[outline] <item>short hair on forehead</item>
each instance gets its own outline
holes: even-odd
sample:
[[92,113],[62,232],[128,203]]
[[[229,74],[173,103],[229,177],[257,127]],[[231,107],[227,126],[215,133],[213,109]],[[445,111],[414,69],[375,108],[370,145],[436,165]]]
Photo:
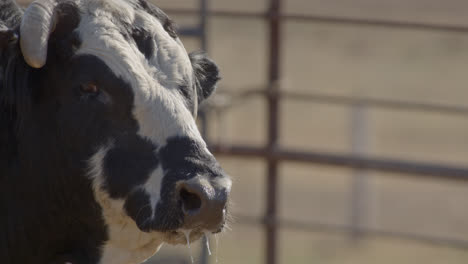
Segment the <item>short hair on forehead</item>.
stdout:
[[164,29],[168,32],[171,37],[176,38],[177,38],[177,29],[176,25],[162,10],[155,6],[145,0],[139,0],[138,2],[141,8],[159,20],[163,26]]

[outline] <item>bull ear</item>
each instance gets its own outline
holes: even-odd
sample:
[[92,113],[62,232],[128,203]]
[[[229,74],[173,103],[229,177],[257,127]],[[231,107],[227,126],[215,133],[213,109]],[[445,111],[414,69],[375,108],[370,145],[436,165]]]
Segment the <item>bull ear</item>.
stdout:
[[220,80],[219,69],[216,64],[203,53],[201,52],[193,52],[189,54],[197,84],[198,103],[200,103],[207,98],[212,94],[216,87],[217,82]]

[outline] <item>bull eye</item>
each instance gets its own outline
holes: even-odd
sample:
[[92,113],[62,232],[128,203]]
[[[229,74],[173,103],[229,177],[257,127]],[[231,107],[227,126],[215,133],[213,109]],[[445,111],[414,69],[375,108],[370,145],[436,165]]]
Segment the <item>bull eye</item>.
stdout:
[[80,87],[80,91],[84,94],[86,94],[95,95],[99,93],[99,89],[97,85],[94,83],[85,83],[87,84],[82,84]]

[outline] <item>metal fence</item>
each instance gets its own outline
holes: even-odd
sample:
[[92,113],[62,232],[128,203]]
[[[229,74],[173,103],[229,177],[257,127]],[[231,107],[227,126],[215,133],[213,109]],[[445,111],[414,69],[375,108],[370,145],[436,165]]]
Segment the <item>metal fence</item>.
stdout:
[[[239,222],[247,224],[263,224],[265,231],[265,264],[277,264],[278,234],[279,227],[309,231],[315,231],[349,233],[354,236],[363,235],[394,237],[432,244],[468,249],[468,240],[461,240],[401,232],[372,229],[360,225],[359,215],[362,211],[361,204],[363,197],[358,197],[365,192],[365,176],[361,172],[369,170],[401,173],[411,177],[431,177],[468,182],[468,167],[456,167],[443,164],[412,162],[404,160],[375,158],[365,155],[362,147],[365,143],[366,111],[370,108],[383,108],[407,111],[419,111],[468,116],[468,108],[461,106],[438,105],[415,102],[406,102],[380,99],[360,98],[319,94],[305,94],[284,91],[280,85],[281,73],[281,65],[282,23],[287,20],[305,21],[312,23],[342,24],[359,26],[447,32],[468,33],[468,26],[444,25],[370,19],[282,14],[282,0],[269,0],[269,9],[264,12],[254,12],[211,11],[208,7],[208,0],[200,0],[200,10],[182,9],[166,9],[167,13],[182,15],[200,15],[199,25],[191,28],[182,28],[181,34],[200,38],[202,48],[207,50],[207,39],[206,22],[211,17],[225,17],[241,19],[250,18],[262,18],[268,24],[269,35],[268,48],[269,52],[268,71],[268,82],[265,88],[253,89],[236,96],[240,98],[250,96],[261,96],[266,98],[268,119],[267,142],[264,146],[233,145],[220,142],[210,145],[211,150],[218,155],[262,158],[267,165],[266,182],[266,210],[262,219],[258,219],[248,216],[238,216]],[[278,192],[278,167],[281,162],[298,162],[343,167],[357,169],[353,186],[353,214],[351,225],[345,226],[322,223],[299,222],[279,219],[277,206]],[[280,110],[280,103],[282,99],[302,100],[327,104],[343,105],[351,107],[353,112],[353,150],[352,154],[314,151],[300,151],[279,146]],[[202,131],[206,131],[208,120],[201,114]]]

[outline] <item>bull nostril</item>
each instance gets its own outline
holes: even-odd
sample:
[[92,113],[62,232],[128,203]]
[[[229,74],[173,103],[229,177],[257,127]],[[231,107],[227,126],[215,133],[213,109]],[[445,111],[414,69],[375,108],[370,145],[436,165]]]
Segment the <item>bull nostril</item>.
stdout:
[[197,194],[190,192],[186,189],[185,188],[181,188],[180,192],[180,196],[182,203],[184,211],[188,213],[194,213],[198,211],[201,207],[202,202],[200,198]]
[[190,229],[199,228],[211,231],[219,229],[224,222],[226,217],[226,210],[227,194],[222,188],[216,189],[218,186],[211,183],[205,178],[200,176],[186,181],[177,182],[176,189],[177,199],[180,205],[181,210],[183,214],[183,229]]

